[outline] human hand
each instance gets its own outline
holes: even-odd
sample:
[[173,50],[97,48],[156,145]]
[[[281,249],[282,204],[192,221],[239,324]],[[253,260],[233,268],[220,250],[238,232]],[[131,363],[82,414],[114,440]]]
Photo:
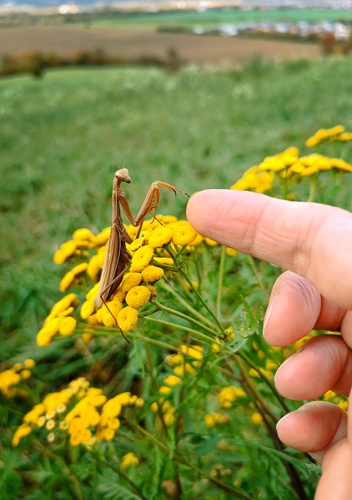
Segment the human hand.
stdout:
[[[313,329],[340,331],[342,336],[324,335],[310,339],[302,349],[284,363],[279,369],[275,377],[275,384],[280,393],[286,397],[297,400],[318,398],[330,389],[348,397],[352,388],[352,214],[341,209],[319,204],[285,201],[250,192],[223,190],[207,190],[198,193],[190,199],[187,209],[187,215],[190,222],[197,231],[225,245],[277,265],[288,270],[275,282],[264,321],[264,337],[271,344],[281,346],[292,343],[308,334]],[[348,416],[342,409],[328,402],[311,402],[282,418],[277,426],[278,435],[283,442],[301,451],[307,452],[322,464],[323,473],[316,494],[316,500],[336,498],[344,500],[352,497],[352,413]]]

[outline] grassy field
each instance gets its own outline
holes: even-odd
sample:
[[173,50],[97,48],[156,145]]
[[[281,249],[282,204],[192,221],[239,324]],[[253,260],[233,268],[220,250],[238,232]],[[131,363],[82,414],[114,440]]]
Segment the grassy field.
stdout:
[[[35,336],[50,308],[61,297],[56,288],[63,271],[52,263],[52,253],[79,227],[87,227],[96,232],[111,224],[111,185],[114,172],[123,165],[129,168],[133,181],[125,190],[135,213],[138,209],[151,182],[157,179],[166,181],[189,193],[210,187],[227,188],[237,180],[244,170],[293,144],[304,150],[304,140],[319,128],[342,123],[348,130],[352,129],[350,102],[352,59],[331,59],[316,62],[298,61],[281,65],[252,60],[236,70],[203,70],[193,66],[175,73],[149,68],[71,70],[47,72],[42,80],[25,77],[11,78],[0,80],[1,218],[1,277],[0,281],[2,360],[7,365],[25,356],[49,362],[51,352],[34,346]],[[175,199],[169,192],[163,192],[159,212],[184,217],[186,199],[180,195]],[[351,210],[351,181],[348,177],[336,196],[340,204]],[[58,372],[46,364],[42,371],[43,380],[55,385]],[[7,429],[7,440],[11,439],[9,420],[3,414],[1,424]],[[330,202],[332,187],[319,194],[322,201]],[[67,373],[62,363],[59,373]]]
[[[50,280],[59,272],[51,262],[51,255],[60,243],[79,225],[96,229],[109,225],[111,184],[114,171],[123,164],[130,169],[134,183],[126,189],[133,208],[137,209],[150,183],[156,179],[165,180],[191,193],[199,189],[230,186],[242,172],[265,156],[295,143],[302,147],[302,140],[317,128],[342,122],[348,127],[351,123],[349,96],[352,89],[350,59],[332,59],[316,63],[300,62],[283,65],[264,64],[259,61],[249,63],[241,71],[211,72],[190,69],[173,74],[153,69],[115,69],[50,72],[41,81],[26,77],[0,81],[1,143],[1,225],[4,236],[1,241],[2,270],[1,289],[2,332],[5,338],[18,334],[19,343],[34,336],[44,312],[55,298]],[[163,212],[183,213],[185,202],[164,194],[161,206]],[[3,345],[2,355],[5,359],[16,354],[12,343]]]

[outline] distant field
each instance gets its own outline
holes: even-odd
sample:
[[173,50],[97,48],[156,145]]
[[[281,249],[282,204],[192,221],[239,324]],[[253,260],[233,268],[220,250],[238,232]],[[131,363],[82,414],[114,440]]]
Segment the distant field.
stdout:
[[103,50],[107,55],[116,56],[130,60],[144,56],[163,58],[171,48],[175,50],[180,59],[187,62],[196,62],[212,64],[223,63],[232,64],[259,56],[264,59],[275,60],[309,59],[318,57],[322,54],[319,44],[305,43],[295,43],[283,41],[230,38],[211,36],[200,36],[172,33],[162,33],[156,32],[149,28],[103,28],[93,27],[89,28],[77,25],[78,26],[35,26],[12,28],[0,28],[0,56],[5,54],[16,55],[36,51],[66,55],[81,51]]
[[214,9],[201,12],[180,10],[154,13],[126,14],[122,16],[110,15],[100,15],[94,20],[94,24],[110,24],[118,22],[129,24],[141,23],[146,24],[185,24],[189,25],[200,24],[215,24],[232,22],[263,21],[320,21],[328,19],[331,20],[352,20],[352,9],[285,9],[261,11],[257,10],[245,11],[234,9],[225,9],[221,10]]

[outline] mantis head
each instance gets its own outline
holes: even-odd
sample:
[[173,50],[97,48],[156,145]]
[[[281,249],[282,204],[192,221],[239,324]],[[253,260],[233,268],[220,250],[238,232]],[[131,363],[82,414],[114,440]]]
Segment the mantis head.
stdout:
[[116,170],[115,177],[116,179],[121,182],[131,183],[131,179],[129,175],[129,172],[127,168],[123,168],[117,171]]

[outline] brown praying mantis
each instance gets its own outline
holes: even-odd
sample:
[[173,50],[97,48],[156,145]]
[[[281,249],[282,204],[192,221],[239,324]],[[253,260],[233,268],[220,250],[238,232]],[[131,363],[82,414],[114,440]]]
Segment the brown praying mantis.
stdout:
[[117,324],[116,319],[107,306],[107,301],[115,292],[122,281],[123,277],[130,265],[132,257],[127,249],[126,244],[132,243],[132,239],[125,229],[122,219],[121,212],[121,207],[129,221],[134,227],[139,227],[138,236],[142,228],[143,222],[148,214],[152,214],[155,218],[160,199],[159,185],[173,191],[175,195],[179,192],[188,196],[188,194],[165,182],[159,181],[154,181],[151,185],[136,217],[133,216],[128,200],[121,186],[121,182],[131,183],[131,179],[127,168],[117,170],[114,176],[112,198],[112,225],[105,258],[102,270],[98,294],[94,302],[98,310],[104,303]]

